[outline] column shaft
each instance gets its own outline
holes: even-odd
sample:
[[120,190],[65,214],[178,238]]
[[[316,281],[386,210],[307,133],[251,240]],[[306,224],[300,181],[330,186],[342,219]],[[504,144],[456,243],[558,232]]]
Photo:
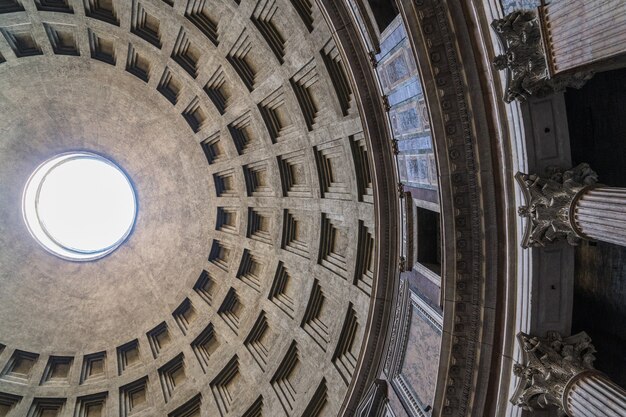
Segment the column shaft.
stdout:
[[569,385],[564,394],[564,404],[568,414],[571,417],[626,417],[626,391],[615,384],[602,374],[594,372],[577,377],[574,382]]
[[626,188],[598,187],[585,191],[575,203],[572,215],[572,221],[580,233],[588,238],[626,246]]
[[556,1],[541,7],[542,22],[551,70],[553,74],[557,74],[593,64],[598,65],[598,61],[606,60],[626,52],[623,42],[615,42],[616,38],[622,40],[626,37],[626,3],[620,0],[604,0],[602,1]]

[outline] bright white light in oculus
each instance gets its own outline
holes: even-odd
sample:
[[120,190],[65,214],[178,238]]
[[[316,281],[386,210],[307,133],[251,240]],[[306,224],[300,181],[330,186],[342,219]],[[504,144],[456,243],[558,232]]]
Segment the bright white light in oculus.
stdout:
[[101,258],[116,249],[128,236],[134,224],[136,213],[136,203],[135,194],[130,182],[124,173],[110,161],[98,155],[85,152],[76,152],[59,155],[41,164],[31,176],[25,188],[23,198],[23,212],[25,221],[33,237],[46,249],[56,255],[69,260],[84,261]]

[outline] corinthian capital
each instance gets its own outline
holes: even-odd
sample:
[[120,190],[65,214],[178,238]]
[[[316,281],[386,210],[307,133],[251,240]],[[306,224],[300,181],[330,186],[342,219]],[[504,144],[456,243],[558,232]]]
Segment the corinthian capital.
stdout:
[[519,215],[527,219],[525,232],[522,241],[522,247],[543,246],[550,242],[564,240],[573,245],[577,245],[584,236],[579,234],[570,215],[572,211],[572,205],[583,192],[597,183],[597,175],[587,164],[583,163],[567,171],[554,170],[549,176],[543,177],[533,174],[526,174],[518,172],[515,177],[523,192],[526,204],[518,209]]
[[515,100],[524,101],[531,95],[541,97],[563,90],[567,87],[580,88],[594,74],[590,71],[578,72],[571,74],[559,74],[552,77],[548,68],[544,46],[540,28],[541,24],[536,13],[530,10],[516,10],[500,19],[495,19],[491,24],[502,46],[504,53],[495,57],[493,64],[496,69],[507,71],[507,85],[503,100],[509,103]]
[[563,395],[569,382],[582,373],[593,370],[594,355],[596,351],[589,336],[584,332],[565,338],[555,332],[550,332],[546,338],[533,337],[524,333],[519,333],[517,337],[523,356],[523,363],[514,366],[514,373],[519,379],[518,387],[510,401],[526,410],[532,411],[536,408],[543,408],[554,405],[564,412],[565,408]]

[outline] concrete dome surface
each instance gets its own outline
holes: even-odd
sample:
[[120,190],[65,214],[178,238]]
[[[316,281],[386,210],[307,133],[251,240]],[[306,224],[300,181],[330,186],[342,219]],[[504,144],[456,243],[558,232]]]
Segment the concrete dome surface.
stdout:
[[[19,1],[0,2],[0,131],[0,391],[8,414],[97,416],[296,415],[337,415],[355,374],[369,316],[375,272],[374,188],[363,129],[337,46],[319,8],[310,2],[264,1],[205,0],[177,1]],[[30,174],[46,159],[70,151],[97,153],[120,165],[133,183],[138,203],[136,223],[128,239],[111,254],[90,262],[70,262],[46,252],[30,235],[22,217],[20,198]]]

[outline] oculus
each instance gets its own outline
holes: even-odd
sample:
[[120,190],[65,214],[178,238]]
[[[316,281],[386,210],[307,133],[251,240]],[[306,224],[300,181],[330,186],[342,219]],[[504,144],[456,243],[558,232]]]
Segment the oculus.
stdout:
[[24,189],[22,203],[23,216],[29,231],[36,241],[49,252],[63,259],[74,261],[89,261],[101,258],[111,253],[125,241],[133,229],[137,212],[137,202],[134,189],[129,179],[121,169],[111,161],[99,155],[88,152],[71,152],[58,155],[40,164],[30,177]]

